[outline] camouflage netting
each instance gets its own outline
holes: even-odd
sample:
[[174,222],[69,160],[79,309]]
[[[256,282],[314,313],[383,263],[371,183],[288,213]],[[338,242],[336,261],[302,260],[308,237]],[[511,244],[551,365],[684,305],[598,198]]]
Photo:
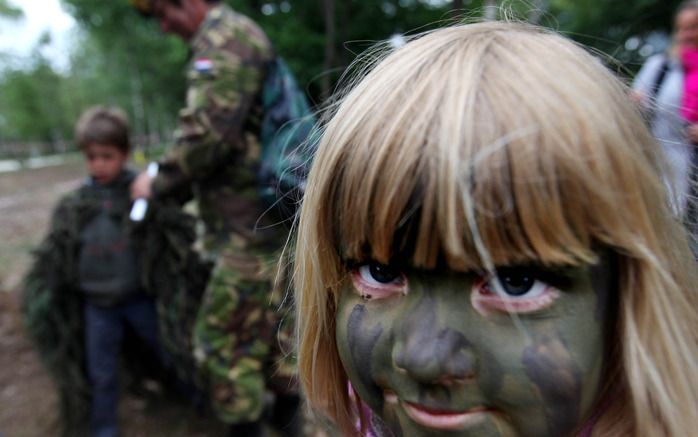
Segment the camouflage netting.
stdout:
[[[81,197],[79,191],[63,198],[54,215],[49,235],[34,253],[34,264],[24,279],[24,292],[22,298],[22,309],[25,325],[38,350],[41,357],[56,383],[58,389],[63,436],[81,436],[87,433],[90,393],[87,379],[83,341],[83,322],[82,295],[75,289],[79,230],[98,210],[95,202]],[[201,388],[201,383],[197,380],[191,349],[191,332],[201,296],[204,290],[210,267],[201,261],[191,246],[195,238],[194,218],[186,214],[176,205],[153,205],[145,222],[132,230],[136,235],[136,241],[141,241],[143,282],[145,290],[157,298],[161,342],[181,382]],[[136,373],[143,369],[132,365],[126,370]]]
[[178,207],[170,206],[157,208],[143,232],[144,246],[143,282],[146,289],[157,297],[157,306],[161,343],[172,361],[178,378],[182,381],[200,388],[204,386],[197,376],[196,368],[192,352],[192,332],[201,299],[207,283],[211,265],[202,261],[198,254],[191,249],[195,239],[194,218],[184,213]]

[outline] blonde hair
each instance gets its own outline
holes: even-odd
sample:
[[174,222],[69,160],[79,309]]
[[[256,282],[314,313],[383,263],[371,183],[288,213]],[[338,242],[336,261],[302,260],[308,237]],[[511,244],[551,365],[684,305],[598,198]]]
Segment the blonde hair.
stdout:
[[353,434],[356,418],[347,391],[347,380],[335,344],[335,315],[339,283],[348,270],[344,261],[370,258],[386,263],[399,253],[416,267],[433,268],[444,263],[453,270],[467,270],[535,261],[546,264],[596,263],[598,247],[611,248],[618,261],[618,324],[612,342],[616,347],[612,404],[595,428],[594,435],[689,435],[697,429],[698,371],[695,263],[689,251],[686,232],[672,216],[660,175],[658,149],[621,83],[596,58],[557,34],[522,24],[491,22],[450,27],[422,35],[382,59],[344,98],[327,125],[309,177],[298,228],[294,273],[299,341],[299,375],[310,406],[331,417],[346,434]]

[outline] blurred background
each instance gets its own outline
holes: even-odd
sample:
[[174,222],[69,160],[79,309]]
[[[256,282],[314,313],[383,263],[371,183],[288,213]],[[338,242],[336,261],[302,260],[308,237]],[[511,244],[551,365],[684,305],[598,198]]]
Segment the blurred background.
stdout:
[[[188,50],[176,37],[156,38],[157,24],[143,19],[132,10],[127,0],[98,1],[90,0],[0,0],[0,158],[18,157],[70,150],[73,123],[82,109],[94,103],[111,103],[125,108],[131,116],[133,131],[145,147],[159,142],[171,131],[184,90],[183,68]],[[530,0],[524,1],[470,0],[226,0],[232,7],[256,20],[269,35],[279,53],[286,59],[316,106],[330,94],[339,75],[355,56],[374,42],[431,28],[460,19],[496,18],[502,10],[520,19],[553,28],[616,59],[625,67],[624,74],[632,74],[646,57],[665,48],[668,44],[672,13],[680,0]],[[44,30],[39,26],[41,15],[46,21]],[[32,31],[31,39],[26,37],[25,29]]]
[[[161,37],[157,23],[141,18],[125,0],[0,0],[0,437],[49,436],[58,434],[56,399],[52,385],[24,332],[17,309],[22,277],[30,261],[30,252],[43,235],[52,209],[60,195],[78,186],[85,173],[71,136],[78,115],[88,106],[99,104],[119,105],[129,113],[135,146],[133,164],[138,167],[161,152],[170,137],[184,94],[184,69],[188,54],[186,46],[176,37]],[[629,81],[647,57],[669,47],[672,15],[681,0],[226,0],[233,8],[253,18],[266,31],[278,52],[284,57],[315,106],[319,110],[352,59],[376,42],[390,39],[398,43],[403,36],[462,20],[498,19],[502,14],[555,29],[609,57],[604,60]],[[222,434],[214,423],[182,406],[150,402],[128,393],[120,406],[126,436],[211,436]]]

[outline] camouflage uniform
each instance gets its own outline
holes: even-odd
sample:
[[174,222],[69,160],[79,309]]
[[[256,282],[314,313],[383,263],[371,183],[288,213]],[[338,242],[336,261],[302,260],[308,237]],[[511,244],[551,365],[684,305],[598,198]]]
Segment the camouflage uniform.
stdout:
[[234,423],[257,421],[261,416],[265,392],[270,389],[278,393],[288,392],[295,369],[286,354],[290,329],[278,330],[282,312],[278,310],[285,287],[274,285],[278,257],[288,232],[265,207],[259,196],[257,179],[260,157],[259,131],[262,113],[261,92],[266,66],[274,57],[273,49],[262,30],[249,19],[220,4],[211,9],[191,42],[193,54],[187,73],[188,85],[187,106],[181,110],[175,145],[161,165],[161,171],[152,184],[155,197],[182,193],[182,189],[191,189],[198,203],[200,214],[206,228],[204,248],[217,260],[197,318],[194,336],[195,355],[209,382],[215,410],[223,422]]

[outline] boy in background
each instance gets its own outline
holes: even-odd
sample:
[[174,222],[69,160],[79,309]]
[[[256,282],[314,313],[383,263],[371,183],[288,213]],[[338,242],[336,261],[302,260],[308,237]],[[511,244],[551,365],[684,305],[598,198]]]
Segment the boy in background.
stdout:
[[[63,197],[54,211],[49,232],[38,251],[36,260],[25,284],[25,307],[29,309],[40,298],[52,300],[51,305],[62,318],[55,324],[73,332],[72,337],[84,336],[84,344],[64,349],[75,351],[70,355],[43,354],[53,372],[61,391],[63,415],[69,422],[81,423],[80,414],[89,415],[90,436],[99,437],[117,436],[118,375],[121,348],[127,326],[153,351],[155,358],[160,356],[157,331],[158,322],[154,299],[145,293],[142,286],[138,242],[130,233],[129,211],[131,207],[129,187],[136,174],[126,168],[130,147],[128,123],[125,114],[120,109],[98,106],[86,110],[76,124],[75,139],[84,156],[89,176],[81,187]],[[73,372],[55,360],[84,361],[88,377],[83,400],[91,399],[88,412],[74,407],[87,404],[76,401],[71,391],[80,388],[67,386]],[[47,342],[47,332],[39,330],[42,320],[34,317],[35,327],[30,322],[28,328],[38,342]],[[56,368],[65,370],[62,375]],[[40,290],[50,290],[41,295]]]

